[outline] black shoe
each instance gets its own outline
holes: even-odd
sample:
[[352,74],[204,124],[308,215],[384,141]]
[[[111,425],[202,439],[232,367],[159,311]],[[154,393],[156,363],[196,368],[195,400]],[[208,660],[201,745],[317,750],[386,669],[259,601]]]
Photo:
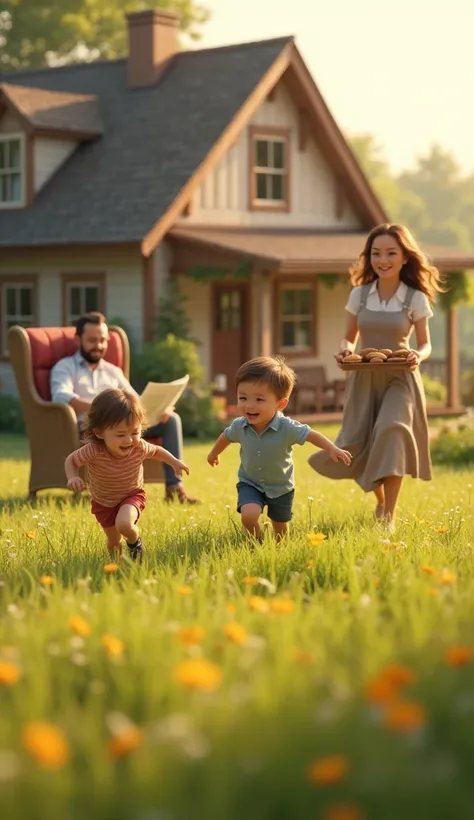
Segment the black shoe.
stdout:
[[135,543],[131,544],[127,542],[127,545],[129,549],[132,560],[137,560],[141,563],[143,558],[144,550],[141,538],[140,536]]

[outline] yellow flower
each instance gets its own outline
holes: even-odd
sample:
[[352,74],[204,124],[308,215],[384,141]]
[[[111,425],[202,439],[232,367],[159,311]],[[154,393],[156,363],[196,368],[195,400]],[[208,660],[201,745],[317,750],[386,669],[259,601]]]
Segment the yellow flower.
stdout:
[[4,685],[9,686],[13,685],[17,683],[21,676],[21,671],[18,665],[11,661],[6,660],[2,661],[0,659],[0,685]]
[[436,528],[436,532],[440,533],[444,533],[448,532],[449,529],[448,526],[443,525]]
[[313,560],[309,560],[306,565],[306,568],[313,568],[316,566],[316,562]]
[[429,575],[433,575],[436,571],[433,567],[429,565],[423,564],[422,566],[421,564],[421,569],[425,574]]
[[192,645],[201,643],[205,636],[206,631],[203,627],[195,625],[197,626],[192,626],[183,628],[178,631],[176,635],[177,639],[182,643],[186,645]]
[[239,624],[235,622],[230,622],[225,625],[223,630],[226,636],[234,643],[239,645],[243,645],[247,642],[248,638],[248,634],[244,627]]
[[403,733],[404,734],[419,730],[426,723],[426,711],[423,705],[415,701],[401,700],[393,700],[388,703],[384,721],[387,728],[395,732]]
[[109,563],[105,565],[104,566],[104,571],[110,574],[113,573],[117,572],[119,569],[119,565],[116,563]]
[[444,569],[440,574],[439,579],[439,584],[444,585],[450,585],[456,582],[456,575],[448,569]]
[[324,533],[320,532],[316,532],[318,533],[309,533],[307,534],[307,538],[310,543],[311,546],[316,546],[323,542],[326,538],[327,537]]
[[314,663],[314,656],[310,651],[304,650],[294,647],[292,651],[292,655],[294,660],[300,663],[304,666],[312,666]]
[[259,582],[259,577],[255,576],[246,576],[242,578],[242,583],[246,584],[247,585],[257,585]]
[[143,744],[143,733],[138,727],[130,726],[112,737],[109,743],[109,752],[111,756],[116,758],[125,756],[126,755],[138,748]]
[[470,647],[463,645],[456,645],[446,650],[445,655],[445,660],[446,664],[452,667],[457,667],[465,665],[471,661],[473,657],[473,652]]
[[387,544],[384,544],[384,549],[388,551],[390,551],[397,550],[401,548],[401,544],[398,542],[391,542]]
[[104,634],[101,639],[101,642],[109,656],[114,657],[121,656],[123,652],[125,647],[124,642],[120,639],[112,635],[108,634]]
[[307,768],[306,773],[307,780],[313,785],[322,786],[332,785],[338,783],[347,777],[350,769],[350,763],[347,757],[343,755],[335,755],[330,757],[320,758],[311,763]]
[[37,535],[36,531],[32,530],[24,533],[27,539],[32,541],[36,540],[36,535]]
[[323,820],[363,820],[364,815],[360,809],[354,804],[336,804],[329,807],[324,814]]
[[69,628],[77,635],[84,637],[90,635],[91,630],[90,625],[82,616],[73,616],[69,618],[68,623]]
[[186,688],[207,692],[213,692],[220,686],[222,678],[222,672],[219,666],[207,660],[195,658],[183,661],[176,668],[174,674],[175,681],[180,685]]
[[260,596],[251,596],[248,601],[248,605],[251,610],[256,612],[265,613],[269,611],[269,605],[266,599],[265,599]]
[[45,722],[35,721],[27,724],[23,731],[23,743],[26,749],[32,757],[34,757],[39,764],[48,769],[61,769],[68,761],[70,756],[69,745],[62,731],[54,725]]
[[52,576],[46,575],[42,575],[39,580],[42,585],[46,586],[51,585],[54,583],[54,579]]
[[230,614],[235,614],[235,613],[237,609],[236,605],[233,603],[228,603],[226,606],[226,611]]
[[272,611],[278,614],[287,614],[292,612],[294,608],[294,603],[291,599],[287,598],[275,598],[271,601],[270,606]]
[[180,596],[185,597],[191,595],[193,591],[192,587],[184,585],[179,587],[178,587],[177,591]]

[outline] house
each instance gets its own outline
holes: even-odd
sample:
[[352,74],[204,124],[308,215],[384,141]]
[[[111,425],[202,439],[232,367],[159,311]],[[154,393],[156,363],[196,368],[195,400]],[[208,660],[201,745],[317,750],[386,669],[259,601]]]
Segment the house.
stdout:
[[[183,53],[177,49],[178,17],[165,11],[145,11],[128,15],[129,54],[126,59],[16,72],[0,77],[0,377],[3,391],[14,391],[14,380],[7,360],[6,335],[10,325],[49,326],[69,324],[83,311],[97,308],[110,317],[123,317],[137,344],[152,338],[158,302],[170,277],[179,277],[209,382],[218,379],[231,396],[233,372],[245,358],[262,353],[283,352],[295,367],[323,364],[329,378],[337,375],[332,355],[343,332],[348,268],[359,253],[369,229],[388,218],[337,126],[291,37]],[[435,263],[446,272],[474,266],[474,260],[455,250],[427,248]],[[450,405],[458,406],[455,314],[449,339]]]

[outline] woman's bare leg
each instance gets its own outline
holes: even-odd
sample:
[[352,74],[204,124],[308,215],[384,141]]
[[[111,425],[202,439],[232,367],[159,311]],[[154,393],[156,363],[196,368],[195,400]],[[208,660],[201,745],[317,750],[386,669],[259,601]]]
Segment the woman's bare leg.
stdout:
[[394,523],[396,516],[396,508],[402,483],[402,477],[396,476],[389,476],[384,479],[385,504],[384,517],[388,523]]
[[385,511],[385,495],[383,483],[374,489],[374,493],[376,497],[377,501],[377,505],[375,511],[375,518],[380,519],[384,517]]

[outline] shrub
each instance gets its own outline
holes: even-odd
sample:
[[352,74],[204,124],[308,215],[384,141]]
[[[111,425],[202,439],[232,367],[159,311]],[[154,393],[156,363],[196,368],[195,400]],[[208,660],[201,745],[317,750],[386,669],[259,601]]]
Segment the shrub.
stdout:
[[470,370],[463,373],[461,380],[461,401],[464,406],[469,408],[474,407],[474,370]]
[[474,464],[474,414],[467,414],[459,419],[448,423],[442,428],[441,432],[432,445],[431,449],[433,462],[436,464],[446,466],[470,466]]
[[445,403],[447,396],[447,390],[445,385],[437,378],[430,378],[426,373],[422,373],[422,379],[425,391],[426,397],[428,403]]
[[20,402],[16,397],[8,395],[0,395],[0,431],[4,432],[21,434],[25,433],[25,425]]

